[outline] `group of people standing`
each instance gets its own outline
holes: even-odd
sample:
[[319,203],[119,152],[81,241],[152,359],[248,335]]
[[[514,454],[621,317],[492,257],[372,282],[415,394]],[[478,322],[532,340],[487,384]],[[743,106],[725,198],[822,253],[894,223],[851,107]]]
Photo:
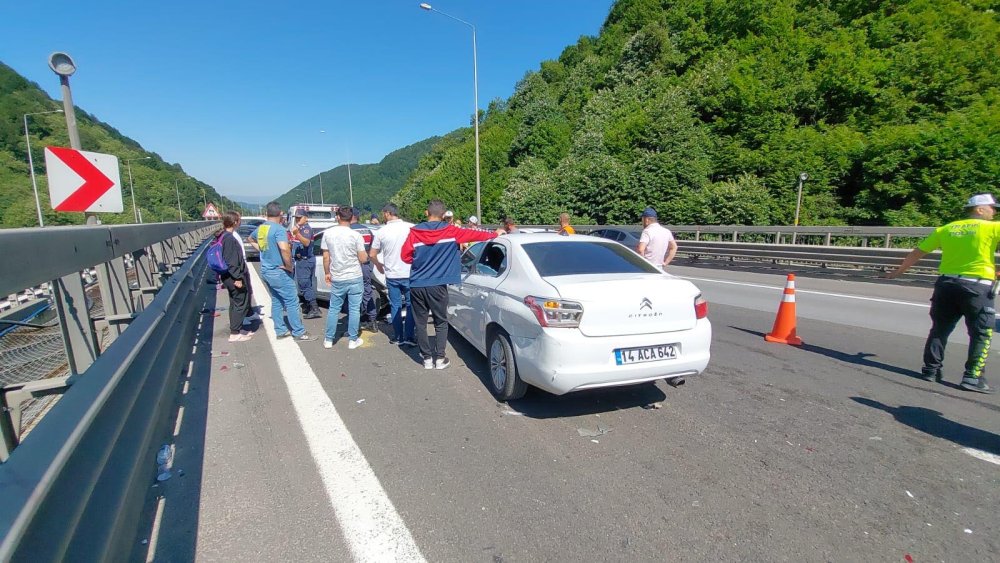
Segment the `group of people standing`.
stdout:
[[[323,272],[330,289],[330,302],[324,334],[324,348],[332,348],[341,311],[346,301],[348,348],[353,350],[364,344],[360,335],[364,295],[371,295],[371,272],[374,267],[385,275],[393,330],[391,343],[402,346],[418,346],[426,369],[445,369],[451,364],[446,356],[448,285],[460,282],[460,248],[467,243],[489,240],[508,231],[503,228],[491,231],[456,226],[445,218],[446,208],[441,200],[432,200],[426,210],[427,220],[417,225],[401,220],[395,205],[387,204],[382,210],[384,226],[376,231],[371,244],[367,245],[357,227],[356,211],[348,206],[337,211],[338,224],[323,231],[321,242]],[[271,297],[272,305],[271,315],[278,338],[292,337],[300,342],[318,339],[305,330],[302,318],[319,318],[322,314],[316,302],[315,272],[316,262],[312,244],[314,234],[305,215],[297,216],[288,228],[282,225],[280,204],[271,201],[266,207],[266,220],[248,238],[260,251],[261,276]],[[252,292],[243,244],[238,235],[240,216],[233,211],[223,216],[223,232],[218,234],[228,269],[219,275],[230,296],[230,342],[248,341],[254,334],[243,324],[251,315]],[[432,347],[427,328],[429,318],[433,320],[436,338]],[[304,315],[299,300],[300,292],[305,304]],[[365,311],[372,321],[377,312]]]

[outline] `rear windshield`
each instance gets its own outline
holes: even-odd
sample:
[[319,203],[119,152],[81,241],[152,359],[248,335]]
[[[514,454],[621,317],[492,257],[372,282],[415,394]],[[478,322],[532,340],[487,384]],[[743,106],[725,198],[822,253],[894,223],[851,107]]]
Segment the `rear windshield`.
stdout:
[[333,213],[329,211],[313,211],[311,210],[306,212],[307,217],[311,219],[333,219]]
[[521,245],[542,277],[584,274],[659,273],[657,269],[638,255],[621,245],[597,242],[567,241],[529,243]]

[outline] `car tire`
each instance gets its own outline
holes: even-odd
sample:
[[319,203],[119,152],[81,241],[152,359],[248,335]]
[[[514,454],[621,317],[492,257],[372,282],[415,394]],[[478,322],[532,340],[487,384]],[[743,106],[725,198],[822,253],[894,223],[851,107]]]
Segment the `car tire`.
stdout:
[[491,334],[487,357],[489,370],[491,391],[501,401],[515,400],[523,397],[527,390],[527,385],[520,378],[517,372],[516,363],[509,337],[504,331],[497,329]]

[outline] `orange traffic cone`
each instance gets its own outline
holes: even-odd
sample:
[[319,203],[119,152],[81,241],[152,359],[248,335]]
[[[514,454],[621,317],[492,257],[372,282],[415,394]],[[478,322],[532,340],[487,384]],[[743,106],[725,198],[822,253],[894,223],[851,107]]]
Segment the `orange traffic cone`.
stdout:
[[791,345],[800,345],[804,342],[796,335],[795,274],[790,273],[787,277],[787,280],[782,299],[777,314],[774,325],[770,334],[765,335],[765,340],[769,342],[790,344]]

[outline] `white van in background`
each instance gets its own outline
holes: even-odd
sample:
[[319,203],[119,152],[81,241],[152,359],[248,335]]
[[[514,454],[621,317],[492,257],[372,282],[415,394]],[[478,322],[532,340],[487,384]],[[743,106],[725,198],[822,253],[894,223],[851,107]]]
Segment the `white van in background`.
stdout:
[[289,209],[287,217],[289,222],[293,219],[298,211],[304,211],[307,218],[311,226],[315,229],[323,229],[334,226],[338,224],[336,214],[340,206],[338,205],[323,205],[308,203],[300,203],[292,205]]

